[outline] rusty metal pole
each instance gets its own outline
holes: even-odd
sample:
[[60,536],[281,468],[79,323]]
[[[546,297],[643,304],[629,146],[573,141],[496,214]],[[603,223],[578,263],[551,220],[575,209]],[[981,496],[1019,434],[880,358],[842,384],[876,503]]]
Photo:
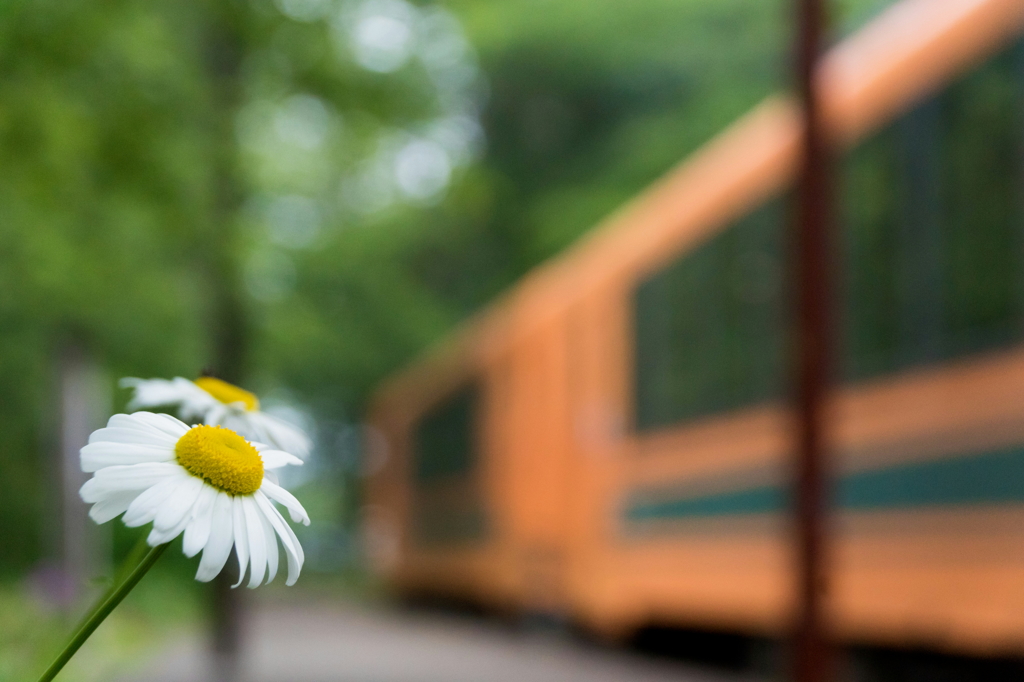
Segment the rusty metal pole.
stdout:
[[831,674],[823,601],[826,585],[826,502],[825,411],[828,387],[831,378],[833,269],[830,204],[830,152],[822,122],[820,100],[814,77],[822,48],[826,20],[823,0],[797,0],[798,20],[796,60],[797,81],[804,117],[804,131],[795,221],[796,313],[796,393],[798,426],[795,496],[798,583],[795,640],[794,677],[797,682],[824,682]]

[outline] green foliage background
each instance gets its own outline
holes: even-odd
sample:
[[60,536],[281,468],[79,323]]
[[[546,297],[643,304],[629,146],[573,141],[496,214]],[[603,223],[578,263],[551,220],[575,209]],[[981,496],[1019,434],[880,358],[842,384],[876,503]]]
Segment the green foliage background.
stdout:
[[[471,47],[462,58],[474,70],[464,115],[478,116],[484,132],[483,152],[455,165],[446,191],[426,198],[397,198],[367,211],[346,198],[385,141],[404,131],[417,131],[448,111],[420,60],[383,74],[362,68],[338,40],[340,20],[359,3],[219,0],[10,0],[0,6],[0,431],[0,575],[18,576],[46,555],[42,520],[54,495],[49,464],[56,446],[55,366],[64,348],[82,346],[111,376],[195,376],[203,366],[231,361],[247,386],[263,392],[282,387],[328,425],[354,423],[371,386],[539,263],[568,246],[593,224],[771,91],[785,87],[789,6],[777,0],[561,0],[463,0],[418,6],[424,17],[441,7],[459,20]],[[318,210],[320,228],[312,246],[293,247],[273,238],[262,206],[279,196],[298,196]],[[289,106],[308,108],[312,96],[323,139],[311,148],[259,131]],[[835,7],[845,31],[885,3],[849,0]],[[339,455],[328,437],[319,452],[326,462]]]

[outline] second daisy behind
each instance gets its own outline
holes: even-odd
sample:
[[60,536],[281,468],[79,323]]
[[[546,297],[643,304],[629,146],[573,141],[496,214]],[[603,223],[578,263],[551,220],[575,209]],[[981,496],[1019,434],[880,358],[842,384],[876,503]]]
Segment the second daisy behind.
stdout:
[[263,444],[248,441],[233,431],[218,425],[189,426],[169,415],[139,412],[112,416],[105,428],[95,431],[81,452],[82,471],[95,473],[80,490],[83,500],[93,505],[89,513],[94,522],[104,523],[124,513],[123,521],[129,528],[154,523],[146,542],[153,547],[169,542],[184,532],[183,551],[189,558],[203,552],[195,579],[208,582],[222,570],[233,546],[239,561],[239,580],[242,584],[248,567],[250,589],[274,579],[279,565],[278,538],[284,548],[288,567],[287,585],[297,581],[305,556],[296,536],[273,503],[278,502],[288,510],[293,521],[310,525],[308,515],[295,497],[272,480],[272,470],[302,463],[296,456]]
[[225,426],[252,440],[263,442],[302,458],[307,457],[311,448],[311,442],[301,429],[261,410],[259,400],[255,394],[215,377],[205,376],[192,381],[179,376],[173,379],[152,379],[126,378],[121,380],[121,386],[133,389],[133,395],[128,405],[128,410],[175,406],[182,420]]

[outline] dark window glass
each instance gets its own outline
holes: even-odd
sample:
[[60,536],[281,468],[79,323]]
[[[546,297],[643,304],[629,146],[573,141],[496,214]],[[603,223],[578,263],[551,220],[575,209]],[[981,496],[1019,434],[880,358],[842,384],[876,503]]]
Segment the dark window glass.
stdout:
[[848,157],[844,169],[845,296],[843,374],[847,379],[857,380],[1019,342],[1024,328],[1022,310],[1022,234],[1024,219],[1024,50],[1018,44],[922,103],[863,144]]
[[475,437],[474,415],[477,396],[476,388],[467,388],[433,409],[423,417],[416,431],[416,447],[415,474],[418,481],[431,481],[451,476],[468,474],[474,465]]
[[[856,381],[1024,342],[1024,44],[1017,44],[896,119],[845,157],[842,166],[841,238],[843,278],[838,347],[840,370],[845,381]],[[638,432],[669,426],[708,414],[740,408],[782,396],[786,382],[783,272],[787,201],[779,199],[761,207],[639,284],[635,292],[635,424]]]
[[415,433],[414,487],[412,528],[416,542],[427,545],[460,544],[485,540],[487,533],[487,520],[476,472],[478,460],[476,438],[478,390],[473,386],[462,390],[424,415]]
[[783,356],[781,319],[782,291],[782,247],[784,202],[778,199],[759,208],[678,261],[653,274],[639,285],[634,294],[635,332],[635,426],[640,431],[671,425],[695,417],[764,401],[780,395]]

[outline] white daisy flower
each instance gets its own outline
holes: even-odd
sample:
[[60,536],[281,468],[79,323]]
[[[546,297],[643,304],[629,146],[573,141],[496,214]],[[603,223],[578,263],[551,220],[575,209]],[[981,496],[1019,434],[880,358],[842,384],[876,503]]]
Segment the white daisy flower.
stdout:
[[287,585],[295,584],[305,558],[297,537],[272,502],[283,504],[294,522],[311,523],[299,500],[272,480],[273,470],[289,465],[302,465],[301,460],[288,453],[260,443],[247,441],[233,431],[217,425],[189,426],[169,415],[138,412],[111,416],[106,427],[95,431],[81,451],[81,469],[95,474],[79,491],[83,500],[92,505],[88,515],[100,525],[124,513],[123,521],[129,528],[154,523],[146,542],[153,547],[166,543],[184,532],[183,553],[190,558],[203,551],[195,579],[206,583],[220,573],[233,546],[239,561],[239,586],[249,566],[249,588],[274,580],[279,564],[278,537],[285,551],[288,570]]
[[127,407],[128,411],[173,405],[178,407],[180,417],[184,420],[224,426],[251,440],[266,443],[304,459],[311,450],[311,441],[300,429],[259,409],[259,401],[256,395],[222,380],[212,377],[202,377],[194,381],[179,377],[170,380],[123,378],[120,385],[134,389],[134,394]]

